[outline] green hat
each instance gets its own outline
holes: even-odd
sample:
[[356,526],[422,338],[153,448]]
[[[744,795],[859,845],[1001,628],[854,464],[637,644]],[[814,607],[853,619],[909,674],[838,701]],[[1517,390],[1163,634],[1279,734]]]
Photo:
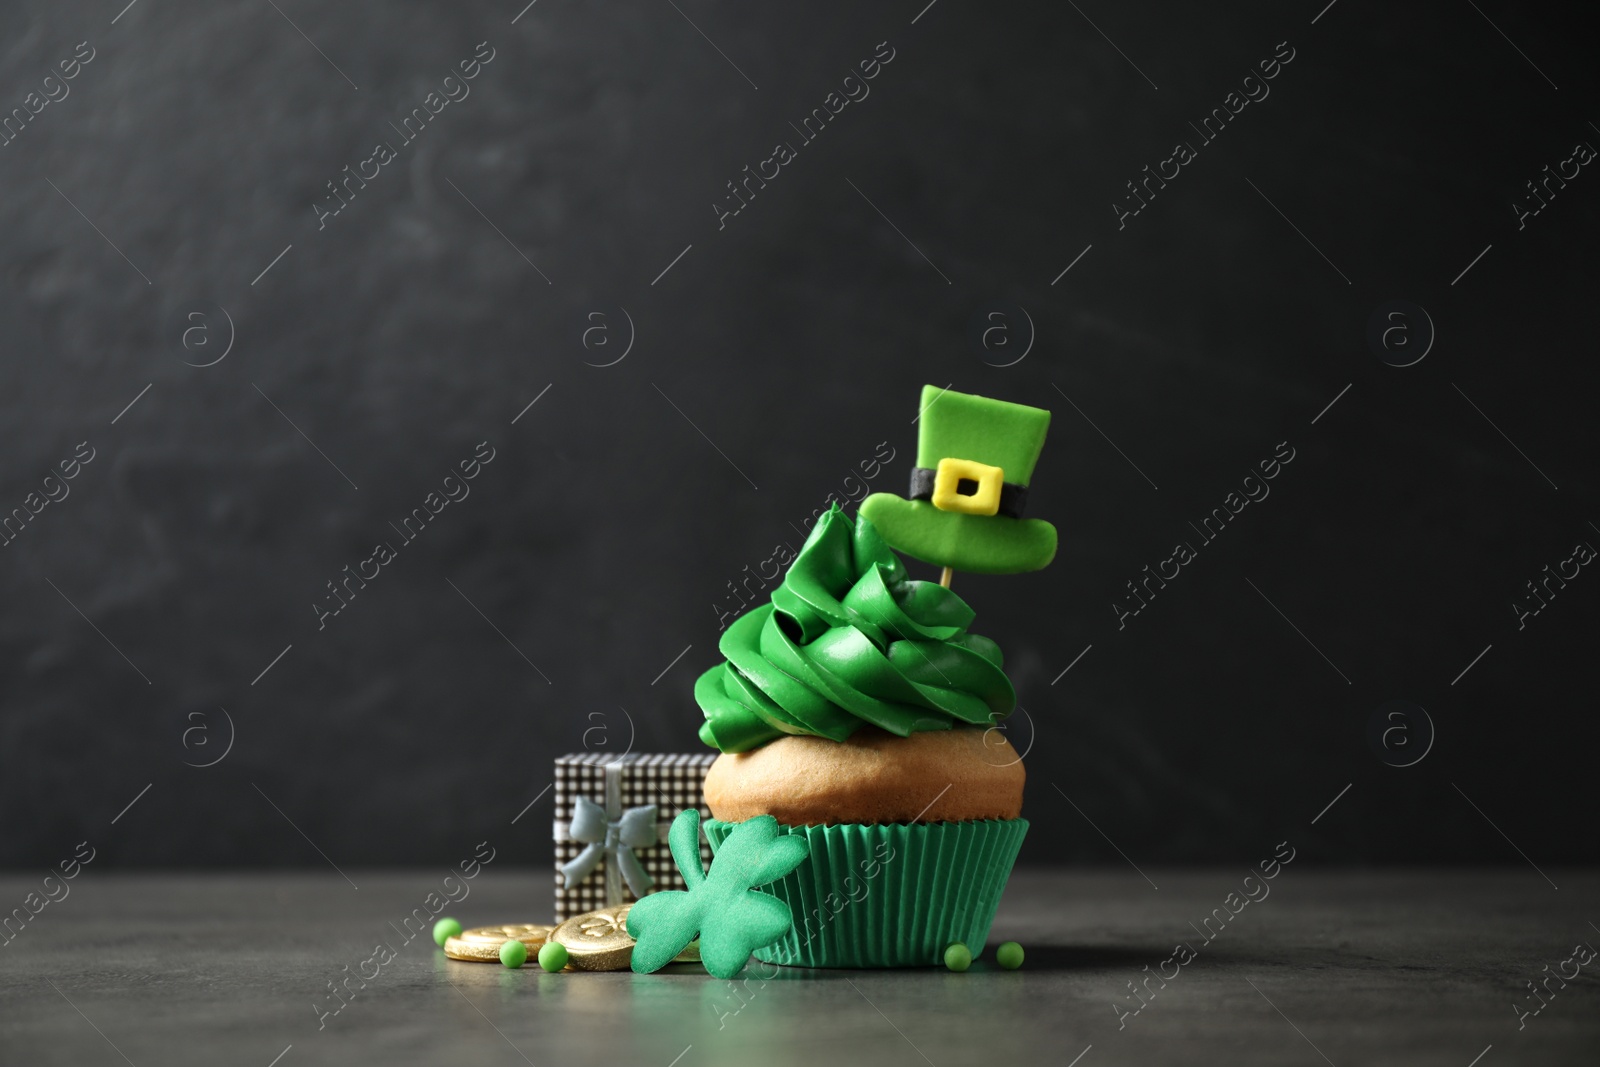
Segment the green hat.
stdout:
[[1057,543],[1056,529],[1046,521],[1022,518],[1029,483],[1050,422],[1050,411],[927,386],[923,387],[917,461],[911,477],[910,500],[883,492],[867,496],[858,510],[893,548],[926,562],[968,572],[1001,574],[1039,570],[1053,560]]

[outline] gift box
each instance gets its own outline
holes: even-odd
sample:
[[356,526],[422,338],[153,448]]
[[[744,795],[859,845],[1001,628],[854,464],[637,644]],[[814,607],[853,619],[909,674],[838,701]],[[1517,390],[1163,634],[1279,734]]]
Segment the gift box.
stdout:
[[[703,780],[717,754],[625,754],[590,753],[559,756],[555,762],[555,921],[634,900],[655,890],[687,888],[665,842],[672,819],[685,808],[698,808],[703,822],[711,818],[703,798]],[[703,864],[710,865],[712,852],[703,834],[700,843]]]

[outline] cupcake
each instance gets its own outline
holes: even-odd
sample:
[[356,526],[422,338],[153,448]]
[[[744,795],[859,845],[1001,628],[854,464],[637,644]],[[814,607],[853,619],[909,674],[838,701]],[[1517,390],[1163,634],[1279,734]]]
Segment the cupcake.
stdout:
[[[875,492],[853,520],[835,505],[817,523],[770,601],[735,620],[717,646],[727,659],[694,682],[694,697],[707,717],[698,736],[721,753],[706,776],[707,834],[715,850],[740,821],[767,814],[811,845],[807,860],[765,890],[790,904],[795,924],[786,937],[754,954],[767,963],[850,968],[939,965],[951,941],[980,953],[1028,827],[1022,813],[1023,762],[995,726],[1017,705],[997,644],[968,630],[974,611],[949,588],[953,569],[1003,575],[1041,568],[1057,553],[1054,525],[1023,516],[1028,484],[1051,422],[1049,411],[924,387],[916,459],[907,499]],[[941,582],[913,581],[894,549],[945,569]]]
[[[1013,711],[1016,699],[997,644],[968,630],[974,611],[947,586],[951,568],[1004,574],[1043,567],[1055,553],[1055,528],[1019,515],[1049,412],[928,388],[910,499],[875,494],[853,520],[836,505],[822,516],[769,602],[732,623],[718,646],[726,661],[699,676],[694,694],[705,715],[700,738],[722,752],[706,776],[707,834],[715,850],[739,821],[766,814],[809,843],[809,859],[767,890],[790,904],[795,926],[785,938],[755,954],[765,962],[818,967],[893,967],[938,965],[952,941],[980,952],[1029,823],[1020,817],[1025,768],[996,725]],[[912,580],[891,545],[946,569],[946,583]],[[888,540],[878,531],[878,517],[897,534]]]

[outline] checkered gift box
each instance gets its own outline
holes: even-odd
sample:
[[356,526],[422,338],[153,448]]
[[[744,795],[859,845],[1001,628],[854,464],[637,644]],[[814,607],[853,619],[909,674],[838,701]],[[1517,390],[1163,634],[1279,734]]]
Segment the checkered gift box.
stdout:
[[[558,923],[579,914],[636,899],[628,876],[630,864],[622,851],[630,852],[652,884],[647,891],[686,888],[666,844],[670,821],[685,808],[698,808],[703,820],[711,818],[702,795],[703,780],[716,754],[629,754],[619,757],[602,752],[559,756],[555,762],[555,918]],[[710,844],[702,834],[700,844],[702,863],[711,863]],[[563,869],[576,874],[588,869],[569,884]],[[641,808],[655,806],[653,820]]]

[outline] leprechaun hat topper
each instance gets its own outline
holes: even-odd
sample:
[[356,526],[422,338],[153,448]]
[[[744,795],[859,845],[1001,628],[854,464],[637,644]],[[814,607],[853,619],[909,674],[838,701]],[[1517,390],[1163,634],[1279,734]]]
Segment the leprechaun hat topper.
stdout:
[[1052,415],[1043,409],[927,386],[923,387],[917,458],[907,499],[886,493],[869,494],[858,510],[892,547],[917,559],[956,570],[995,575],[1040,570],[1054,558],[1058,534],[1051,523],[1023,517],[1029,485]]

